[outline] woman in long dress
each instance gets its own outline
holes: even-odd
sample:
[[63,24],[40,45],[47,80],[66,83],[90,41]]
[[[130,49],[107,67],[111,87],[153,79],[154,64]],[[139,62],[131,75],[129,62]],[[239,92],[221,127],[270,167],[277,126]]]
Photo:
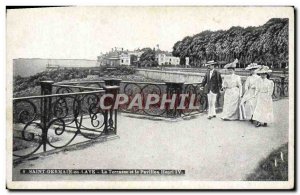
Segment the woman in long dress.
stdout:
[[240,120],[248,120],[252,122],[253,122],[252,118],[256,105],[257,99],[255,95],[255,92],[257,84],[258,79],[261,77],[256,74],[256,70],[262,66],[255,63],[252,63],[245,68],[245,70],[250,70],[251,72],[251,76],[248,77],[245,83],[245,92],[241,100],[240,107]]
[[242,85],[240,76],[236,75],[235,76],[235,71],[236,63],[226,64],[225,68],[227,68],[230,74],[225,76],[222,85],[223,90],[225,90],[224,99],[223,111],[221,119],[225,120],[238,120],[239,118],[239,106],[240,98],[242,94]]
[[268,73],[273,72],[266,66],[261,67],[257,72],[261,77],[257,83],[256,91],[255,92],[255,96],[257,96],[257,102],[255,110],[253,116],[253,120],[257,121],[256,127],[265,126],[267,126],[267,123],[269,123],[273,122],[274,118],[273,111],[273,104],[272,95],[274,87],[274,82],[268,79],[267,76]]

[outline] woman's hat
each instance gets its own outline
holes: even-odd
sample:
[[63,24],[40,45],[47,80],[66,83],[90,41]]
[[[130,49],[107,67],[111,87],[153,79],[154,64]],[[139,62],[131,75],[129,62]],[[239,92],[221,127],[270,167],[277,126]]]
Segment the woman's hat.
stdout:
[[207,63],[203,66],[205,66],[216,65],[217,63],[216,62],[212,60],[212,61],[205,62]]
[[271,69],[267,66],[261,66],[260,68],[256,70],[256,73],[258,74],[269,73],[273,71],[271,70],[269,70]]
[[238,61],[238,59],[235,59],[234,62],[226,64],[224,67],[226,69],[232,68],[236,68],[236,65]]
[[261,68],[262,65],[258,65],[257,63],[252,63],[248,65],[245,69],[245,70],[249,70]]

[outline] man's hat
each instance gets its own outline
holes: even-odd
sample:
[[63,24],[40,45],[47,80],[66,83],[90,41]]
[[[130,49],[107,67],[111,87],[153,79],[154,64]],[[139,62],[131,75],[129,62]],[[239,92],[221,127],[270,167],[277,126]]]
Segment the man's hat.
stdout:
[[216,62],[212,60],[212,61],[205,62],[207,63],[203,66],[205,66],[216,65],[217,63]]

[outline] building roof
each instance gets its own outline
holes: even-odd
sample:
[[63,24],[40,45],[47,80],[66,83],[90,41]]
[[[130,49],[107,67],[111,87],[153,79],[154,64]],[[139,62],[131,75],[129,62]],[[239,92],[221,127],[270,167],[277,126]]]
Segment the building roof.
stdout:
[[103,56],[105,57],[103,58],[110,59],[119,59],[119,55],[120,55],[118,51],[111,51]]

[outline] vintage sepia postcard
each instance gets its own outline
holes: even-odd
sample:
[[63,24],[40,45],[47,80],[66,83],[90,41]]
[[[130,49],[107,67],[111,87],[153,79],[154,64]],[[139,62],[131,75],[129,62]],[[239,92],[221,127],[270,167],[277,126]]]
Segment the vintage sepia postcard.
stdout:
[[295,140],[294,107],[295,52],[294,6],[271,7],[246,6],[222,7],[181,6],[133,7],[127,6],[105,7],[97,6],[81,7],[26,7],[22,8],[6,7],[7,73],[7,128],[6,185],[9,190],[22,189],[284,189],[289,190],[295,187]]

